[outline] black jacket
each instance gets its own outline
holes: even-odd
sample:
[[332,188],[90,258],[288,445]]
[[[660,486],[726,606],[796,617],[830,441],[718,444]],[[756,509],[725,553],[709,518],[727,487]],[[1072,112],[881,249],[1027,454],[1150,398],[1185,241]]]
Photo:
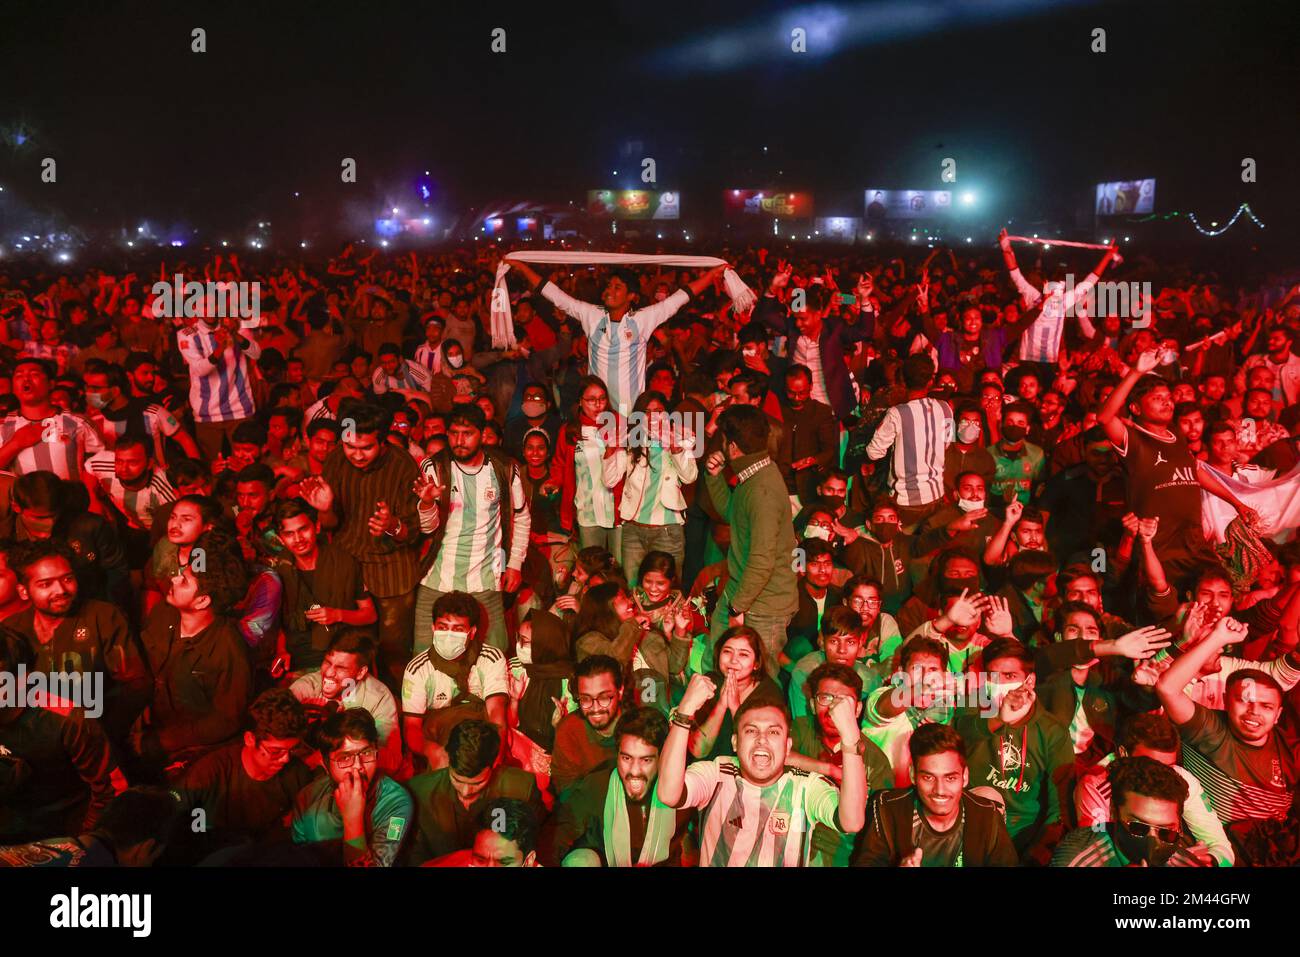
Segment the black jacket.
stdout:
[[[869,823],[854,861],[855,866],[896,866],[915,851],[912,835],[914,814],[917,806],[916,788],[882,791],[872,798],[869,816]],[[965,821],[960,864],[964,867],[1017,866],[1018,858],[997,803],[966,791],[961,795]]]

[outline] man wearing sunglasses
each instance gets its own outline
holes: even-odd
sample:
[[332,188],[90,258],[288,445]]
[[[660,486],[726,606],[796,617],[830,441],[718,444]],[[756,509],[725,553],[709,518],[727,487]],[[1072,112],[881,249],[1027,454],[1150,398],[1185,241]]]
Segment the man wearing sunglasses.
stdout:
[[[302,791],[297,797],[292,823],[293,843],[322,845],[321,862],[363,867],[393,867],[412,818],[413,801],[406,789],[378,769],[379,737],[373,717],[363,708],[351,708],[328,717],[318,731],[319,748],[327,773]],[[341,861],[333,850],[341,844]]]
[[1078,828],[1066,836],[1057,847],[1051,866],[1078,867],[1177,866],[1195,867],[1205,865],[1187,849],[1191,841],[1183,834],[1181,812],[1188,795],[1188,785],[1173,769],[1150,757],[1135,756],[1116,759],[1110,767],[1109,776],[1112,794],[1111,821],[1102,827]]
[[195,829],[191,850],[193,861],[210,854],[218,848],[244,842],[262,842],[273,836],[284,836],[284,823],[300,791],[311,782],[312,773],[294,754],[308,728],[304,707],[290,691],[272,688],[262,693],[248,709],[250,729],[244,732],[242,739],[210,753],[188,767],[176,785],[193,822],[201,822],[203,827]]

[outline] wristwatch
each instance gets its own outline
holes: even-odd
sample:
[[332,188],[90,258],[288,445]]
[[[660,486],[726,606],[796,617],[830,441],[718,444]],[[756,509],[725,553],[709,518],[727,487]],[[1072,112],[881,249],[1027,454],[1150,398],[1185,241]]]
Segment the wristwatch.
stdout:
[[675,706],[669,714],[669,720],[671,724],[686,730],[691,730],[694,725],[694,715],[682,715]]
[[857,756],[862,757],[865,753],[867,745],[867,740],[865,735],[860,735],[855,746],[851,748],[845,748],[841,741],[841,753],[853,754]]

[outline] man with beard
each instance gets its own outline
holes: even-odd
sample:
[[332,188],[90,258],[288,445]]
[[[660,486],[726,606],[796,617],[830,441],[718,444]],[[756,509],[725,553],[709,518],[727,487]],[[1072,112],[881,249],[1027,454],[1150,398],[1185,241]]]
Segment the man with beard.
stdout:
[[1225,646],[1245,640],[1248,626],[1225,616],[1218,621],[1211,633],[1177,659],[1158,681],[1155,689],[1170,719],[1179,727],[1187,769],[1200,781],[1217,816],[1239,838],[1261,820],[1283,820],[1291,808],[1298,772],[1294,749],[1275,729],[1282,712],[1283,687],[1265,671],[1247,668],[1235,672],[1225,681],[1224,710],[1218,712],[1195,702],[1183,689]]
[[[194,439],[165,407],[157,403],[152,395],[145,397],[132,397],[128,379],[121,367],[93,359],[86,365],[84,380],[87,402],[93,411],[89,417],[92,426],[98,429],[106,444],[113,449],[128,433],[145,436],[157,462],[165,462],[164,443],[168,438],[177,442],[184,454],[194,460],[202,457]],[[152,375],[152,369],[146,366],[145,370]]]
[[1057,848],[1051,862],[1052,866],[1077,867],[1180,866],[1203,866],[1187,848],[1180,813],[1188,794],[1188,785],[1173,769],[1149,757],[1135,756],[1116,760],[1109,769],[1112,797],[1111,819],[1102,827],[1080,827],[1065,836]]
[[192,549],[189,563],[171,577],[165,599],[151,613],[141,635],[144,652],[155,678],[147,721],[132,730],[131,746],[143,774],[157,776],[170,765],[188,763],[236,735],[251,694],[252,679],[247,646],[230,615],[247,590],[247,575],[232,542],[206,532]]
[[779,697],[752,693],[736,710],[733,743],[737,754],[687,765],[688,738],[698,709],[717,695],[717,688],[709,676],[694,675],[670,720],[672,725],[663,750],[656,789],[659,799],[670,807],[699,809],[702,813],[700,866],[758,867],[807,866],[812,852],[812,837],[815,826],[823,825],[840,834],[856,834],[865,824],[867,784],[863,758],[867,741],[859,732],[853,701],[839,697],[829,711],[841,742],[842,776],[838,789],[829,779],[785,766],[792,748],[789,714]]
[[220,848],[284,837],[284,822],[299,792],[310,783],[312,776],[306,765],[293,755],[307,732],[306,715],[300,702],[286,689],[269,689],[259,696],[249,708],[250,729],[245,731],[242,738],[201,758],[186,769],[176,785],[192,820],[200,820],[193,812],[202,810],[203,829],[193,832],[202,835],[190,849],[192,860],[207,856]]
[[1207,453],[1205,431],[1207,424],[1204,410],[1195,401],[1179,402],[1175,408],[1175,421],[1179,431],[1185,440],[1189,451],[1197,458],[1205,458]]
[[486,641],[503,653],[509,645],[501,594],[518,592],[531,529],[531,516],[518,462],[483,445],[484,413],[475,405],[461,405],[448,418],[448,449],[423,461],[412,489],[419,498],[419,528],[434,535],[430,550],[433,560],[419,587],[415,607],[415,652],[428,647],[432,609],[441,596],[450,592],[467,592],[486,609],[488,624]]
[[[799,606],[796,577],[790,560],[796,544],[784,482],[766,449],[770,429],[766,415],[753,405],[729,408],[718,420],[724,439],[723,451],[711,454],[706,461],[707,481],[712,499],[731,528],[731,540],[727,555],[728,582],[714,612],[709,631],[714,641],[730,628],[745,623],[759,633],[769,676],[776,676],[787,636],[785,630]],[[722,470],[730,464],[738,482],[734,489],[729,486]]]
[[668,720],[657,708],[645,707],[623,713],[616,726],[617,756],[615,768],[601,767],[584,777],[557,805],[554,822],[542,842],[550,858],[567,867],[598,866],[622,867],[639,866],[680,866],[682,862],[682,842],[692,815],[687,811],[671,809],[661,802],[655,792],[661,750],[669,732]]
[[[1125,475],[1130,510],[1141,518],[1159,517],[1159,526],[1154,545],[1171,580],[1177,585],[1194,564],[1211,557],[1202,532],[1201,488],[1227,501],[1248,524],[1256,524],[1259,516],[1244,505],[1188,451],[1184,440],[1169,428],[1173,418],[1173,402],[1167,381],[1149,374],[1160,364],[1158,350],[1149,350],[1140,354],[1135,365],[1113,390],[1098,415],[1098,425],[1103,428],[1119,456]],[[1129,424],[1119,414],[1127,407],[1134,418]]]
[[1106,433],[1095,426],[1084,435],[1084,462],[1060,471],[1048,480],[1037,503],[1048,525],[1047,542],[1053,554],[1065,558],[1089,551],[1100,544],[1114,543],[1119,537],[1119,519],[1127,511],[1124,478]]
[[272,510],[274,528],[288,553],[289,561],[280,560],[277,567],[284,587],[283,622],[273,672],[286,671],[305,672],[320,666],[336,626],[347,628],[371,626],[378,620],[373,599],[367,594],[357,562],[341,546],[321,539],[318,512],[300,498],[276,503]]
[[380,740],[379,767],[393,773],[402,765],[403,754],[396,702],[391,692],[372,672],[376,642],[367,628],[343,627],[333,632],[319,669],[304,673],[293,682],[289,690],[305,707],[309,725],[314,725],[331,714],[352,707],[363,707],[374,717]]
[[486,718],[497,727],[502,738],[506,735],[509,685],[507,661],[504,652],[478,638],[481,607],[472,596],[461,592],[451,592],[439,597],[432,608],[431,645],[412,659],[405,671],[402,684],[403,737],[409,750],[428,759],[431,771],[447,765],[447,752],[426,731],[426,718],[431,713],[451,706],[466,693],[484,702]]
[[58,541],[24,543],[12,555],[12,566],[18,577],[18,593],[32,605],[5,620],[4,625],[26,638],[35,656],[35,670],[46,673],[77,673],[88,679],[97,674],[106,675],[102,722],[109,738],[121,744],[135,719],[148,702],[150,691],[149,670],[123,615],[111,604],[91,598],[81,598],[69,548]]
[[[362,708],[352,708],[329,717],[318,732],[319,749],[327,774],[301,791],[296,800],[291,827],[294,844],[324,845],[314,849],[322,862],[359,867],[389,867],[395,864],[413,815],[413,802],[406,789],[378,769],[379,738],[373,717]],[[341,857],[335,850],[341,843]]]
[[614,757],[619,742],[613,731],[622,712],[623,692],[623,670],[618,661],[606,655],[591,655],[575,665],[573,686],[579,710],[564,715],[556,729],[551,778],[555,793],[563,799],[566,790],[602,764]]
[[361,578],[378,610],[379,676],[395,689],[412,654],[412,625],[419,572],[417,546],[420,535],[420,522],[412,489],[419,473],[410,456],[386,441],[392,416],[379,406],[361,405],[348,409],[341,424],[343,436],[341,446],[329,454],[321,476],[300,481],[300,495],[319,512],[323,528],[333,529],[333,543],[352,555],[361,567]]
[[854,863],[860,866],[947,867],[1017,866],[1018,860],[998,803],[968,791],[970,779],[962,736],[945,724],[928,724],[917,729],[908,743],[916,784],[910,788],[883,792],[873,797],[872,823]]
[[498,762],[501,751],[501,733],[491,722],[467,718],[451,728],[446,747],[449,764],[445,767],[415,776],[409,782],[416,814],[416,829],[404,853],[407,862],[416,865],[472,846],[485,805],[499,798],[512,798],[530,802],[540,809],[541,802],[534,775],[521,769],[501,766]]

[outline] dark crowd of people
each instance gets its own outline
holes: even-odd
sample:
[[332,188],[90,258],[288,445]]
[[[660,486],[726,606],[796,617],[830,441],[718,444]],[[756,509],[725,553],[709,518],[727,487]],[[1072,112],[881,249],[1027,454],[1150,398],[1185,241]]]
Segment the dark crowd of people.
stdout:
[[[1300,274],[1227,275],[1132,255],[1013,244],[1003,232],[998,249],[716,248],[758,299],[744,314],[724,292],[723,270],[510,262],[513,344],[494,343],[488,314],[501,247],[475,243],[410,255],[346,248],[326,262],[207,253],[147,274],[77,268],[0,268],[0,865],[699,866],[1277,866],[1300,862],[1297,744],[1300,714],[1300,551],[1293,540],[1300,500]],[[163,296],[176,274],[200,283],[259,284],[256,317]],[[1121,299],[1096,294],[1114,281],[1150,291]]]

